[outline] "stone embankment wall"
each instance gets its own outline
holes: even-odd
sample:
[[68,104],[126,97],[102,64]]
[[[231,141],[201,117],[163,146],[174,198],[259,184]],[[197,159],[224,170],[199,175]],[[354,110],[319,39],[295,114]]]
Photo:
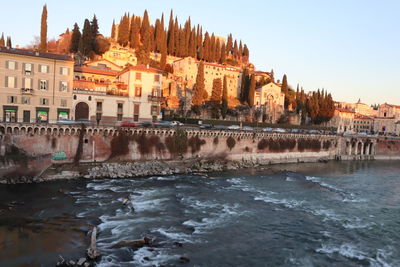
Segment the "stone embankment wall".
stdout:
[[128,129],[109,127],[47,126],[25,124],[0,124],[0,176],[20,175],[21,172],[29,176],[37,175],[53,163],[113,162],[146,160],[175,160],[210,159],[241,162],[248,161],[259,164],[314,161],[338,158],[349,159],[363,159],[370,158],[374,155],[380,156],[389,155],[393,157],[400,157],[400,139],[383,139],[360,137],[345,137],[330,135],[250,132],[221,130],[175,129],[134,128]]

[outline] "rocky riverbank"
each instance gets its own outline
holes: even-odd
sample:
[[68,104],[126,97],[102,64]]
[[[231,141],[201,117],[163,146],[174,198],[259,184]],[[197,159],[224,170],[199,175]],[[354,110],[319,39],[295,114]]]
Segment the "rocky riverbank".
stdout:
[[176,160],[153,160],[122,162],[82,163],[78,165],[68,164],[61,164],[53,165],[39,175],[34,177],[28,176],[22,176],[18,178],[0,180],[0,183],[7,184],[21,183],[44,182],[57,180],[78,179],[99,179],[106,178],[117,179],[152,176],[164,176],[176,174],[199,173],[216,172],[258,167],[274,164],[287,163],[316,162],[325,162],[330,159],[325,158],[312,157],[308,158],[303,158],[300,160],[296,158],[283,158],[272,160],[265,160],[253,159],[231,160],[215,158],[207,158],[209,159],[200,158]]

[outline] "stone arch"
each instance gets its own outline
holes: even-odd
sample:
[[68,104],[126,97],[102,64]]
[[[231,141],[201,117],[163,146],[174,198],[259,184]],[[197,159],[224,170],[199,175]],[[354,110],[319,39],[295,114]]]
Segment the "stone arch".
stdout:
[[89,119],[89,105],[85,102],[80,102],[76,104],[75,109],[75,120],[84,119]]

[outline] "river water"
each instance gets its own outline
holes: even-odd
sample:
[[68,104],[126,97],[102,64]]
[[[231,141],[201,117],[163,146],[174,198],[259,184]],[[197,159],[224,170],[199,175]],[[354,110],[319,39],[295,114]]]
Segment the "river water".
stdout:
[[[337,162],[287,165],[279,165],[263,168],[211,174],[207,177],[199,175],[182,175],[119,180],[92,180],[69,181],[24,185],[0,186],[0,266],[54,266],[60,256],[69,259],[76,259],[83,256],[88,244],[87,233],[91,225],[97,225],[100,231],[98,245],[103,255],[97,266],[327,266],[400,266],[400,162],[372,162]],[[126,248],[110,249],[111,245],[121,240],[141,238],[145,236],[153,238],[156,246],[137,249]],[[121,203],[129,194],[135,211]]]

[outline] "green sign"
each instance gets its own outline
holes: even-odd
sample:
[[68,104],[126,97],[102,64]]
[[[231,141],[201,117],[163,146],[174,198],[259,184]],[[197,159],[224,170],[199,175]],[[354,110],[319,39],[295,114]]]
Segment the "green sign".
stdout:
[[62,151],[58,151],[60,152],[55,152],[53,156],[53,160],[63,160],[67,159],[66,153]]

